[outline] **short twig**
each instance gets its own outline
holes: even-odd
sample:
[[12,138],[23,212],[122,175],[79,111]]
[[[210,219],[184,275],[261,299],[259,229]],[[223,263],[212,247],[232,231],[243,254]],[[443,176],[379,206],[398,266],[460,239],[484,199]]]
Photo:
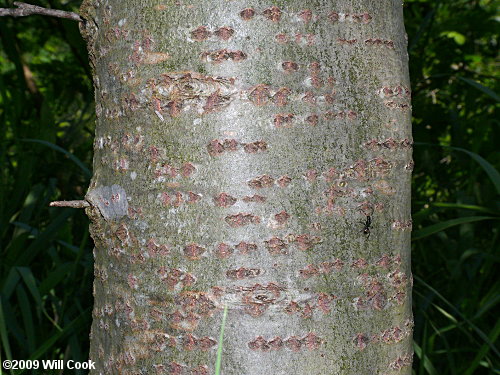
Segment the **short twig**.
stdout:
[[71,201],[55,201],[48,204],[52,207],[65,207],[78,208],[82,208],[89,207],[90,203],[85,200],[75,200]]
[[19,17],[32,15],[37,14],[56,17],[69,19],[80,22],[84,20],[79,14],[72,12],[45,8],[30,4],[19,2],[14,2],[14,5],[19,8],[0,8],[0,16],[8,16]]

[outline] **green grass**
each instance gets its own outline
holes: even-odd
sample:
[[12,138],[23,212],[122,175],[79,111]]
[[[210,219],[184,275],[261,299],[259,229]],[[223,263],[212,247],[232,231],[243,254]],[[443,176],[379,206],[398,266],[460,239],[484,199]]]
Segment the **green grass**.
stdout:
[[216,361],[215,370],[215,375],[220,375],[221,371],[221,367],[223,350],[223,343],[224,333],[226,321],[228,311],[228,307],[226,304],[223,311],[223,315],[219,337],[219,341],[218,345]]
[[412,266],[415,279],[413,297],[415,324],[414,338],[415,342],[414,374],[500,374],[500,362],[498,344],[500,285],[496,270],[499,266],[500,175],[498,171],[500,164],[499,144],[500,140],[498,69],[496,65],[498,34],[494,30],[498,28],[494,1],[437,0],[431,1],[405,1],[405,15],[410,47],[410,75],[412,79],[412,89],[415,167],[412,188],[413,209]]

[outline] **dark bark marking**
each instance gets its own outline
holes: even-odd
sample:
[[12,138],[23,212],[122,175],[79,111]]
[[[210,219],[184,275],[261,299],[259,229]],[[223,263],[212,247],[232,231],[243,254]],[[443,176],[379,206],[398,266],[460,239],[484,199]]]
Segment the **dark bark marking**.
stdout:
[[392,223],[391,228],[394,230],[411,230],[412,228],[412,220],[402,221],[397,220]]
[[305,9],[300,12],[298,16],[303,22],[308,23],[312,20],[313,13],[312,12],[310,9]]
[[220,94],[220,89],[216,90],[216,91],[209,95],[203,107],[204,111],[204,113],[207,113],[215,111],[220,104],[222,103],[223,99],[223,98]]
[[288,34],[280,33],[275,36],[276,41],[280,44],[284,44],[288,43],[289,39],[287,35]]
[[316,103],[316,98],[313,92],[309,91],[307,92],[306,92],[302,98],[302,101],[310,104],[315,105]]
[[240,12],[240,17],[245,20],[249,20],[253,18],[255,14],[255,13],[254,9],[250,8],[246,8]]
[[242,242],[240,242],[236,247],[242,255],[247,254],[251,252],[257,251],[258,248],[256,244],[252,243]]
[[216,206],[221,207],[229,207],[235,204],[237,200],[237,199],[233,197],[228,194],[223,192],[218,195],[219,196],[214,197],[214,201]]
[[326,120],[337,119],[345,119],[346,117],[351,120],[355,120],[357,117],[357,113],[353,111],[347,110],[349,111],[340,111],[336,112],[330,111],[325,112],[323,115]]
[[173,117],[177,117],[180,115],[183,105],[181,104],[183,103],[178,100],[171,100],[173,101],[169,101],[166,105],[166,108],[171,116]]
[[355,45],[353,44],[357,43],[357,39],[352,39],[338,38],[337,41],[339,44],[346,45]]
[[276,182],[277,182],[278,186],[283,188],[289,185],[292,179],[289,176],[285,175],[280,177],[279,177]]
[[269,86],[263,84],[259,84],[252,89],[251,90],[248,96],[254,105],[261,106],[266,104],[269,102],[270,96]]
[[242,268],[231,270],[226,271],[226,276],[231,279],[235,279],[239,280],[247,278],[254,278],[258,276],[262,273],[261,269],[252,268],[248,268],[240,267]]
[[373,139],[369,141],[364,144],[365,147],[372,150],[387,149],[391,150],[398,149],[411,149],[413,146],[413,141],[406,138],[402,140],[396,140],[391,137],[384,140],[380,140]]
[[407,354],[406,355],[400,356],[394,361],[390,363],[389,368],[395,370],[400,370],[404,367],[411,366],[413,354]]
[[396,85],[398,86],[392,87],[385,86],[378,90],[377,94],[383,98],[394,97],[401,97],[409,99],[411,98],[411,91],[408,87],[400,85]]
[[285,113],[281,113],[276,115],[274,119],[274,123],[275,127],[279,128],[284,127],[288,127],[292,126],[292,123],[295,116],[293,113],[283,114]]
[[266,351],[270,350],[270,347],[267,342],[262,336],[259,336],[255,338],[255,339],[248,343],[248,347],[253,350],[257,350]]
[[155,240],[155,239],[151,238],[147,243],[146,246],[148,250],[148,252],[151,258],[153,258],[157,256],[165,256],[169,254],[169,250],[167,245],[158,245]]
[[266,352],[272,349],[275,350],[279,350],[285,347],[290,350],[294,352],[298,352],[304,347],[309,350],[315,350],[319,348],[322,342],[321,338],[311,332],[305,336],[301,338],[296,336],[292,336],[286,339],[282,339],[282,338],[278,336],[268,341],[263,338],[262,336],[258,336],[253,340],[248,343],[248,347],[252,350],[256,350]]
[[288,102],[288,96],[290,95],[291,91],[290,89],[286,87],[281,87],[275,94],[272,99],[275,105],[280,106],[285,106]]
[[265,12],[263,12],[264,17],[273,22],[279,22],[281,18],[281,11],[278,7],[274,6],[273,6],[263,11]]
[[390,344],[397,343],[403,340],[404,338],[408,337],[410,332],[406,332],[402,330],[399,326],[395,326],[386,330],[379,334],[377,338],[381,341],[387,344]]
[[332,270],[340,271],[344,267],[344,262],[339,259],[336,259],[332,262],[323,262],[318,265],[311,264],[307,266],[303,269],[299,271],[299,275],[304,278],[308,278],[322,274],[328,274],[332,272]]
[[386,40],[378,38],[369,38],[364,41],[364,44],[368,46],[384,46],[390,49],[395,49],[394,42],[390,40]]
[[299,70],[299,65],[296,63],[292,61],[286,61],[282,63],[282,69],[287,73],[291,73],[295,72]]
[[193,204],[197,202],[201,199],[201,195],[190,191],[188,193],[188,199],[187,203],[189,204]]
[[257,203],[261,203],[265,202],[267,198],[263,196],[259,195],[254,195],[250,196],[245,196],[243,199],[243,201],[247,203],[252,202]]
[[288,220],[290,217],[290,215],[285,211],[281,211],[281,212],[273,216],[278,224],[285,224]]
[[137,277],[131,274],[130,273],[127,277],[127,282],[130,288],[132,289],[136,289],[138,288],[138,284]]
[[406,164],[405,163],[404,169],[405,167],[405,170],[412,172],[414,168],[414,163],[412,159],[411,161]]
[[209,368],[205,365],[201,365],[191,370],[191,374],[189,375],[207,375],[209,374],[208,369]]
[[304,319],[308,319],[312,318],[314,310],[314,307],[310,305],[310,304],[306,302],[306,303],[303,309],[302,308],[301,317]]
[[366,335],[362,333],[358,333],[354,338],[353,341],[356,347],[360,350],[361,350],[365,349],[368,343],[370,342],[370,338]]
[[331,94],[324,94],[325,100],[328,104],[333,104],[335,101],[336,92],[334,91],[333,90]]
[[186,178],[190,177],[196,170],[195,166],[193,164],[189,163],[184,163],[181,168],[180,171],[181,175]]
[[363,258],[360,258],[356,260],[351,264],[351,267],[355,268],[362,269],[366,268],[368,265],[367,261]]
[[311,126],[315,126],[317,125],[319,120],[319,116],[317,114],[313,114],[306,117],[306,122]]
[[184,350],[190,351],[198,349],[204,351],[208,351],[218,343],[209,337],[205,336],[206,337],[197,338],[191,334],[188,334],[182,338],[182,345]]
[[305,171],[304,177],[305,177],[307,181],[312,182],[316,181],[317,178],[319,174],[317,170],[313,169],[312,169]]
[[264,241],[265,245],[268,250],[270,254],[275,255],[282,254],[284,255],[288,253],[287,250],[288,246],[284,240],[280,238],[276,237],[272,237],[272,238],[266,241]]
[[339,13],[335,12],[331,12],[328,16],[328,18],[331,22],[335,22],[339,21],[340,15],[339,17]]
[[228,152],[232,152],[237,151],[238,145],[239,147],[239,142],[235,139],[225,139],[221,141],[217,139],[213,139],[215,140],[210,141],[209,145],[207,146],[208,152],[211,156],[218,156],[222,154],[227,151]]
[[284,311],[288,314],[293,314],[299,311],[300,311],[300,307],[298,303],[294,301],[292,301],[285,307]]
[[250,306],[245,308],[245,313],[248,314],[254,318],[262,316],[267,309],[268,308],[266,305],[262,305],[254,304]]
[[271,176],[267,175],[263,175],[249,181],[248,184],[251,188],[258,189],[265,188],[273,186],[274,182],[274,180]]
[[406,292],[402,291],[400,291],[396,293],[391,297],[391,299],[396,301],[399,305],[403,305],[406,301]]
[[333,301],[336,297],[334,295],[330,295],[323,293],[319,293],[318,298],[318,303],[317,305],[319,309],[324,313],[322,314],[327,314],[331,311],[331,307],[330,306]]
[[194,243],[187,245],[184,249],[184,253],[186,257],[190,260],[196,260],[200,259],[200,257],[206,250],[206,249]]
[[294,240],[293,241],[298,244],[298,246],[299,250],[304,251],[309,250],[315,245],[321,242],[320,238],[315,236],[311,236],[307,234],[300,234],[302,235],[298,235],[294,236]]
[[234,30],[230,27],[221,27],[215,31],[214,34],[218,37],[223,40],[228,40],[233,36],[234,32]]
[[372,19],[371,15],[365,12],[366,13],[361,13],[351,14],[347,13],[345,14],[336,12],[332,12],[328,15],[328,19],[332,22],[350,21],[356,23],[361,23],[366,24],[370,23]]
[[196,41],[200,42],[206,40],[211,36],[211,32],[204,26],[199,26],[199,27],[192,31],[191,34],[192,38]]
[[273,350],[279,350],[283,348],[284,344],[284,343],[281,337],[275,337],[275,338],[270,340],[268,343],[272,351]]
[[384,104],[385,106],[391,109],[408,110],[412,107],[408,104],[404,103],[398,103],[394,101],[388,101],[384,102]]
[[154,163],[158,161],[159,155],[159,151],[155,146],[151,146],[149,147],[149,151],[150,159],[151,163]]
[[247,213],[241,213],[233,215],[229,215],[225,217],[225,221],[232,227],[234,228],[243,226],[251,224],[259,224],[261,220],[260,217]]
[[175,362],[171,362],[168,367],[169,375],[181,375],[183,370],[183,368],[184,366],[180,364]]
[[232,247],[225,243],[219,243],[217,246],[216,252],[215,253],[218,258],[223,259],[230,257],[233,254],[234,250]]
[[267,143],[263,141],[255,141],[257,142],[248,143],[244,145],[244,151],[248,153],[256,153],[260,151],[266,151],[267,149]]
[[201,56],[204,60],[213,62],[214,63],[221,63],[225,61],[230,61],[239,62],[244,60],[248,57],[244,52],[239,50],[233,51],[225,49],[203,52]]
[[181,206],[183,204],[184,200],[181,192],[177,191],[176,193],[175,191],[175,199],[172,203],[173,206],[177,208]]
[[376,263],[377,266],[381,267],[386,269],[389,268],[391,261],[390,257],[386,254],[384,254]]

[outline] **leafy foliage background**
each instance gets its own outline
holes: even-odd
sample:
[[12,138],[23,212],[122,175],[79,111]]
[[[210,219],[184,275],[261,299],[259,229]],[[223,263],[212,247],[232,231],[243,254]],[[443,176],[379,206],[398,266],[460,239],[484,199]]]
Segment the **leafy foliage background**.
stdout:
[[[498,65],[500,4],[492,0],[412,0],[405,3],[405,20],[408,34],[413,97],[414,151],[415,168],[413,176],[413,252],[415,335],[414,374],[500,374],[500,353],[496,344],[500,331],[499,315],[500,283],[498,278],[500,199],[500,142]],[[17,19],[3,18],[0,22],[0,359],[62,359],[87,360],[92,303],[92,242],[88,235],[88,222],[82,210],[47,207],[50,201],[80,199],[84,196],[91,172],[94,123],[93,92],[85,47],[75,22],[38,16]],[[30,2],[45,7],[77,11],[80,0],[40,0]],[[12,7],[12,1],[0,0],[0,7]]]

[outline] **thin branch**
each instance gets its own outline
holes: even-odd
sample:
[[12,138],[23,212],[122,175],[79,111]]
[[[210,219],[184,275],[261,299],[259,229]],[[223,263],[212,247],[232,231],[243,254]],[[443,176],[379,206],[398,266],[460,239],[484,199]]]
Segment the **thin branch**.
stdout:
[[37,14],[62,18],[70,19],[76,21],[82,22],[83,18],[79,14],[72,12],[59,10],[40,7],[38,6],[20,2],[14,2],[14,5],[19,8],[0,8],[0,16],[8,16],[19,17],[32,15]]
[[49,204],[49,206],[54,207],[65,207],[78,208],[82,208],[89,207],[90,203],[85,200],[74,200],[72,201],[54,201]]

